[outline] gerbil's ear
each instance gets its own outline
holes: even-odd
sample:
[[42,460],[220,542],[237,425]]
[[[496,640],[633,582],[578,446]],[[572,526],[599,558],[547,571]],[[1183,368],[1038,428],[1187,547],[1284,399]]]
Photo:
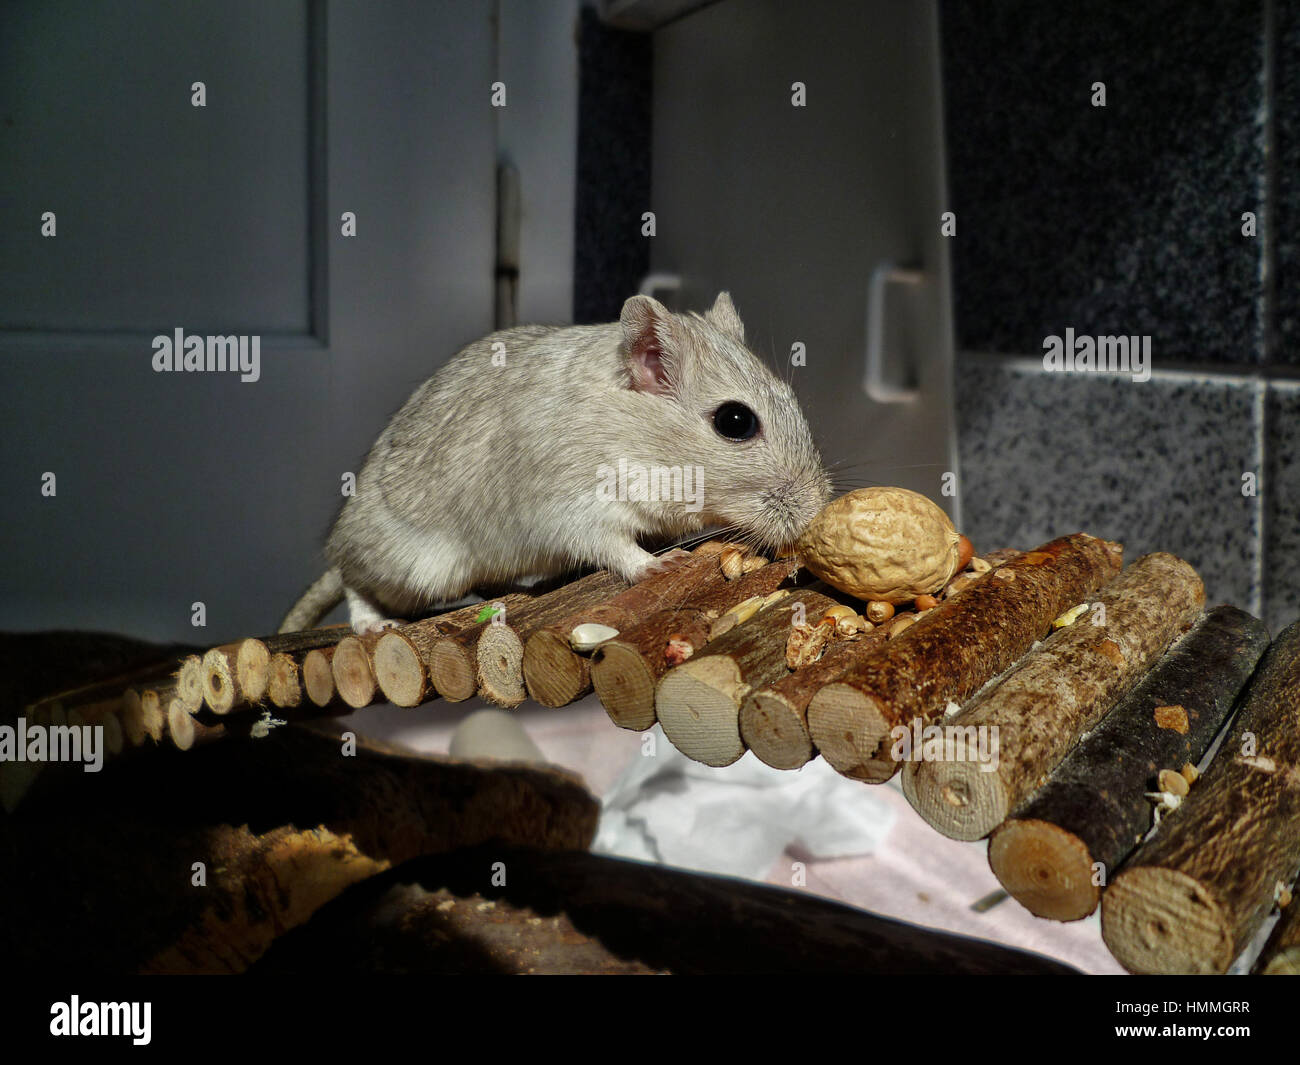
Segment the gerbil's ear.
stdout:
[[744,345],[744,328],[728,292],[723,290],[717,297],[713,306],[704,316],[706,320],[724,333]]
[[639,295],[628,299],[623,306],[620,318],[630,380],[631,390],[657,395],[673,395],[677,382],[677,352],[672,322],[672,313],[659,302],[645,295]]

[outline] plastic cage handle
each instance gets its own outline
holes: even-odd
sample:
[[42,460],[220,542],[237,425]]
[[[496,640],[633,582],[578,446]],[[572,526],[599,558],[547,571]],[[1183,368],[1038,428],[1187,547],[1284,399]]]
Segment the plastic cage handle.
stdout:
[[889,284],[918,285],[924,280],[924,274],[919,269],[900,267],[888,261],[879,263],[872,272],[869,282],[867,309],[867,340],[864,388],[870,398],[879,403],[904,403],[917,399],[919,390],[887,383],[884,378],[884,346],[886,294]]

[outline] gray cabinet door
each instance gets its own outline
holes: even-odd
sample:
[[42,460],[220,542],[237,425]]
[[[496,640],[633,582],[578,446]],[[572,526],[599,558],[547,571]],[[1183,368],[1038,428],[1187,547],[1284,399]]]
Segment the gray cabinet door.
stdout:
[[[370,5],[317,2],[129,0],[108,5],[24,0],[0,7],[0,374],[0,492],[2,496],[0,628],[82,627],[201,642],[267,630],[323,564],[317,551],[339,502],[342,474],[355,470],[387,417],[420,381],[462,344],[491,330],[495,143],[490,88],[496,74],[491,0]],[[230,372],[156,372],[153,337],[182,334],[259,336],[260,376],[254,383]],[[189,626],[194,602],[206,604],[207,629]],[[343,212],[356,213],[356,236],[341,234]],[[41,235],[44,212],[54,213],[56,236]],[[206,106],[194,107],[195,82],[202,82]],[[41,493],[53,473],[56,495]]]
[[[730,288],[756,351],[774,356],[794,384],[840,487],[893,483],[919,491],[942,503],[959,522],[958,497],[945,495],[945,473],[957,471],[951,397],[952,348],[947,250],[940,229],[945,206],[936,11],[932,3],[722,0],[673,22],[655,33],[653,203],[657,232],[650,245],[653,269],[682,277],[675,305],[703,309],[718,289]],[[879,372],[873,398],[865,384],[870,316],[880,338]],[[804,344],[807,366],[790,369],[794,344]],[[805,87],[805,106],[794,106],[796,81]],[[878,311],[869,316],[874,276]]]

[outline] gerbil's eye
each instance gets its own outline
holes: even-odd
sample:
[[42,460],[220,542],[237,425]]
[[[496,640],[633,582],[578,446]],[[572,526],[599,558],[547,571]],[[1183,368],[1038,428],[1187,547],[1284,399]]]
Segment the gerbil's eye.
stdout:
[[740,441],[752,438],[759,430],[759,421],[757,416],[749,407],[737,402],[726,402],[714,412],[713,423],[718,433],[728,439]]

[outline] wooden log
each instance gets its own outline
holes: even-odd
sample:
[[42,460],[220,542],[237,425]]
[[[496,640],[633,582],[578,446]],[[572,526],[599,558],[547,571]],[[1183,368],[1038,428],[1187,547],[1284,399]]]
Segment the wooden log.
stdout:
[[336,647],[325,647],[309,651],[303,658],[301,666],[301,673],[304,690],[312,704],[319,708],[327,707],[334,701],[336,693],[331,663]]
[[[970,841],[987,835],[1036,790],[1086,731],[1098,723],[1179,636],[1198,620],[1204,601],[1204,586],[1192,566],[1170,554],[1155,553],[1141,557],[1099,593],[1089,613],[1057,632],[985,697],[945,730],[942,759],[920,759],[920,731],[913,728],[912,757],[903,769],[903,790],[910,803],[932,827],[951,838]],[[970,743],[987,738],[989,761],[971,755]]]
[[658,680],[680,660],[666,657],[671,638],[679,638],[672,643],[693,655],[709,644],[715,621],[739,604],[755,596],[766,596],[783,586],[791,586],[800,566],[796,558],[784,558],[745,575],[700,597],[681,609],[660,611],[597,648],[591,656],[591,677],[593,686],[610,718],[617,726],[642,732],[656,724],[655,695]]
[[[5,926],[5,960],[25,973],[64,970],[76,944],[96,943],[86,961],[96,973],[243,971],[276,940],[349,885],[424,854],[492,841],[498,844],[585,850],[594,836],[600,806],[574,775],[554,767],[479,765],[401,751],[357,737],[355,757],[340,758],[340,730],[291,725],[253,743],[206,743],[184,753],[168,749],[138,760],[130,772],[40,774],[17,816],[0,818],[0,850],[6,864],[0,880],[0,909],[24,917]],[[208,880],[202,888],[190,887],[194,862],[202,862]]]
[[192,712],[197,711],[204,701],[203,659],[198,655],[190,655],[183,660],[175,676],[176,692],[186,709]]
[[209,724],[200,721],[198,716],[187,711],[179,699],[173,698],[168,701],[166,712],[166,737],[179,750],[188,751],[198,744],[209,742],[222,738],[226,733],[224,725],[216,723]]
[[[421,859],[362,884],[314,917],[310,924],[277,941],[264,957],[257,974],[282,982],[298,976],[333,979],[385,973],[622,972],[648,969],[683,974],[772,973],[786,976],[875,973],[926,975],[1068,975],[1076,972],[1059,961],[987,941],[929,929],[873,914],[805,891],[570,850],[548,853],[497,844]],[[481,872],[499,861],[510,871],[509,885],[495,886]]]
[[234,674],[244,702],[250,705],[262,702],[268,694],[270,664],[273,656],[281,653],[299,658],[308,651],[321,647],[332,646],[352,631],[348,624],[339,624],[314,629],[245,639],[238,642],[234,660]]
[[435,645],[442,639],[454,635],[475,624],[484,610],[496,604],[509,612],[530,600],[532,596],[513,592],[493,600],[468,605],[432,618],[426,619],[383,633],[371,658],[378,685],[388,701],[398,706],[415,707],[438,696],[429,673],[429,665]]
[[[530,634],[538,622],[549,623],[569,612],[600,601],[626,589],[628,585],[613,573],[597,571],[550,592],[534,597],[495,616],[491,620],[469,625],[435,640],[426,657],[429,678],[437,692],[448,701],[462,701],[478,694],[484,694],[485,676],[478,645],[490,628],[509,628],[509,636],[499,642],[495,654],[503,660],[487,664],[487,684],[500,686],[499,697],[511,695],[509,677],[511,670],[510,649],[517,640],[516,622]],[[520,642],[518,658],[513,664],[517,687],[522,691],[522,646]]]
[[518,706],[526,698],[523,676],[523,656],[526,642],[536,632],[567,617],[587,611],[628,589],[630,585],[615,575],[601,571],[573,584],[539,597],[497,618],[484,627],[475,648],[475,662],[478,693],[483,699],[506,708]]
[[369,633],[362,635],[348,635],[339,640],[335,647],[330,663],[336,693],[348,706],[357,709],[367,706],[374,702],[379,690],[371,662],[371,654],[383,633]]
[[797,769],[817,755],[807,725],[807,706],[812,697],[820,688],[841,676],[853,663],[888,638],[884,628],[876,628],[855,638],[833,642],[819,661],[755,690],[747,696],[741,708],[739,722],[743,742],[763,762],[777,769]]
[[741,705],[750,692],[788,676],[786,648],[799,607],[811,627],[837,602],[822,593],[822,585],[795,591],[717,639],[686,662],[668,671],[659,682],[656,694],[656,716],[668,739],[686,756],[710,766],[732,765],[746,750],[740,731],[739,716]]
[[302,702],[304,695],[300,666],[292,654],[285,652],[276,652],[270,656],[267,669],[266,696],[274,707],[284,709],[297,708]]
[[[1007,891],[1036,916],[1062,921],[1082,919],[1095,911],[1104,884],[1150,828],[1153,814],[1147,794],[1158,790],[1156,777],[1161,769],[1177,770],[1201,761],[1269,643],[1267,627],[1247,613],[1226,604],[1215,608],[1168,652],[1140,682],[1060,764],[1046,785],[995,830],[988,845],[990,866]],[[1162,727],[1156,707],[1180,706],[1186,714],[1186,729]]]
[[236,664],[240,643],[236,642],[212,648],[205,653],[202,660],[203,701],[215,714],[222,715],[249,702],[242,690],[237,677]]
[[640,582],[605,602],[575,612],[533,633],[526,641],[523,656],[523,677],[529,696],[539,703],[551,707],[565,706],[591,690],[590,652],[581,653],[573,649],[569,638],[574,629],[583,624],[599,624],[621,631],[632,627],[657,611],[676,608],[727,583],[727,579],[717,560],[724,549],[737,546],[718,541],[709,541],[697,548],[691,558],[675,569]]
[[1300,975],[1300,902],[1294,896],[1300,888],[1300,882],[1291,890],[1292,898],[1283,909],[1280,917],[1252,970],[1256,975]]
[[33,710],[46,710],[56,702],[66,709],[80,704],[97,704],[120,698],[122,692],[127,686],[160,683],[173,679],[182,659],[172,658],[164,660],[146,663],[101,679],[61,690],[45,696],[29,704],[26,708],[26,716],[33,720]]
[[1128,971],[1142,973],[1223,973],[1252,938],[1272,907],[1278,883],[1288,883],[1300,865],[1300,622],[1295,622],[1280,635],[1267,652],[1248,686],[1242,708],[1206,774],[1191,789],[1176,817],[1134,855],[1104,893],[1101,902],[1102,935],[1109,950]]
[[807,720],[813,740],[823,757],[841,774],[878,784],[895,775],[901,764],[892,757],[893,729],[917,721],[922,728],[943,715],[949,702],[963,703],[992,678],[1009,668],[1047,631],[1056,617],[1091,594],[1120,569],[1122,546],[1081,533],[1051,541],[1032,551],[1012,558],[925,614],[924,618],[856,664],[843,677],[819,690],[809,702]]
[[132,686],[122,693],[120,715],[126,742],[132,746],[143,746],[148,740],[156,744],[162,742],[165,733],[167,706],[172,699],[177,699],[185,707],[185,700],[181,698],[179,682],[166,682],[147,686]]

